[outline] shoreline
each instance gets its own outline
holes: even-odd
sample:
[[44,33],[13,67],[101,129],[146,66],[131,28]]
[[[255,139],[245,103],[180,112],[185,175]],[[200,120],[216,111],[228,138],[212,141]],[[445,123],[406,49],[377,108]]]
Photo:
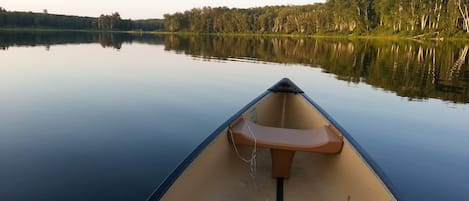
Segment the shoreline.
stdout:
[[433,41],[469,41],[469,37],[417,37],[413,36],[391,35],[386,34],[378,35],[362,35],[342,34],[338,33],[324,34],[285,34],[263,33],[206,33],[184,32],[177,32],[155,31],[148,32],[144,32],[145,34],[164,35],[179,35],[210,36],[245,37],[278,37],[301,38],[309,38],[340,39],[366,39],[373,40],[377,39],[392,40],[405,40],[424,41],[428,40]]
[[127,31],[119,30],[108,30],[86,29],[67,29],[45,28],[31,28],[9,27],[0,27],[0,32],[71,32],[94,33],[123,33],[139,35],[147,34],[156,35],[176,35],[199,36],[212,36],[243,37],[278,37],[301,38],[308,38],[341,39],[370,39],[399,40],[408,40],[423,41],[427,40],[436,41],[469,41],[469,37],[425,37],[407,36],[397,35],[399,34],[391,35],[387,34],[377,35],[372,34],[366,35],[358,35],[337,33],[323,34],[287,34],[265,33],[207,33],[185,32],[152,31],[132,30]]

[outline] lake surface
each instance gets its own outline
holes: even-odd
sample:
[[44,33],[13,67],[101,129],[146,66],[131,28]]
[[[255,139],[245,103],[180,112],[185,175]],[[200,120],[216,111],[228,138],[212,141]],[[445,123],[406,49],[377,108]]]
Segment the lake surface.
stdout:
[[378,164],[390,179],[399,193],[407,200],[469,200],[469,83],[468,44],[457,42],[354,40],[262,37],[137,36],[118,34],[60,33],[35,33],[1,32],[0,39],[0,200],[144,200],[183,159],[216,128],[251,100],[282,78],[289,77],[343,126]]

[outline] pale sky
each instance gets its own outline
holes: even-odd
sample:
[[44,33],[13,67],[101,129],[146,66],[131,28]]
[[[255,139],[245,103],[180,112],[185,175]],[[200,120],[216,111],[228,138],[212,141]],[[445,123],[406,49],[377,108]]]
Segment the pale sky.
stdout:
[[102,14],[110,14],[113,12],[119,12],[122,18],[140,19],[145,18],[162,18],[164,14],[188,10],[195,7],[212,6],[210,7],[222,6],[244,8],[271,5],[299,5],[312,4],[316,2],[323,2],[326,0],[291,0],[287,1],[283,0],[240,0],[236,1],[220,0],[162,0],[106,0],[0,0],[0,6],[10,11],[26,11],[41,12],[46,8],[49,13],[58,14],[64,14],[96,17]]
[[122,18],[128,19],[159,18],[163,18],[163,14],[188,10],[195,8],[200,8],[204,6],[209,6],[213,7],[222,6],[241,8],[245,8],[269,5],[301,5],[312,4],[318,2],[323,2],[326,0],[291,0],[287,1],[277,0],[260,0],[262,1],[246,0],[231,1],[223,0],[165,0],[163,1],[149,0],[77,0],[73,1],[67,0],[0,0],[0,6],[10,11],[26,11],[41,12],[46,8],[49,13],[97,17],[102,14],[110,14],[118,11]]

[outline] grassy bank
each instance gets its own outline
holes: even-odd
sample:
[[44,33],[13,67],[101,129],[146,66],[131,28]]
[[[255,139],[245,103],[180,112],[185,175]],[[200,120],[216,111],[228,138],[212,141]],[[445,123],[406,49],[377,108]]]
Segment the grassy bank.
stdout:
[[[159,35],[192,35],[205,36],[203,35],[210,36],[226,36],[230,37],[234,36],[239,37],[279,37],[302,38],[334,38],[347,39],[345,38],[352,39],[385,39],[389,40],[410,39],[416,39],[411,36],[407,36],[395,34],[394,35],[388,34],[377,34],[359,35],[355,34],[333,33],[329,33],[307,34],[286,34],[264,33],[205,33],[183,32],[161,32],[151,32],[152,34]],[[448,39],[457,40],[469,40],[469,38],[465,37],[446,37],[442,40]],[[428,37],[422,37],[415,40],[436,40],[436,39],[440,40],[442,38]]]
[[452,36],[435,36],[429,35],[419,36],[424,34],[414,35],[402,34],[374,33],[361,35],[357,34],[334,33],[332,32],[328,33],[308,34],[285,34],[263,33],[205,33],[183,32],[148,32],[157,35],[199,35],[220,36],[224,36],[263,37],[280,37],[303,38],[329,38],[352,39],[374,39],[397,40],[422,40],[443,41],[447,40],[454,41],[462,41],[466,42],[469,41],[469,34],[463,33],[456,34]]

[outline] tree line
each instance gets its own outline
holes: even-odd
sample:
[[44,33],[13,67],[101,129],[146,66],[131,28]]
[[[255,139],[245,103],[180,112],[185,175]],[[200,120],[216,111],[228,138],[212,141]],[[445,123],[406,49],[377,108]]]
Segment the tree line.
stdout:
[[166,31],[179,32],[222,33],[253,33],[310,34],[334,32],[353,34],[371,34],[375,33],[404,34],[429,34],[429,33],[450,35],[469,32],[469,14],[468,10],[469,0],[328,0],[324,3],[300,6],[271,6],[242,9],[222,7],[211,7],[197,8],[187,11],[164,15],[164,23]]
[[163,29],[163,21],[159,19],[140,20],[122,19],[118,12],[113,13],[110,15],[101,15],[97,18],[89,17],[74,16],[50,14],[45,9],[43,13],[8,11],[1,7],[0,8],[0,27],[27,28],[44,28],[67,29],[88,29],[111,30],[133,30],[154,31]]

